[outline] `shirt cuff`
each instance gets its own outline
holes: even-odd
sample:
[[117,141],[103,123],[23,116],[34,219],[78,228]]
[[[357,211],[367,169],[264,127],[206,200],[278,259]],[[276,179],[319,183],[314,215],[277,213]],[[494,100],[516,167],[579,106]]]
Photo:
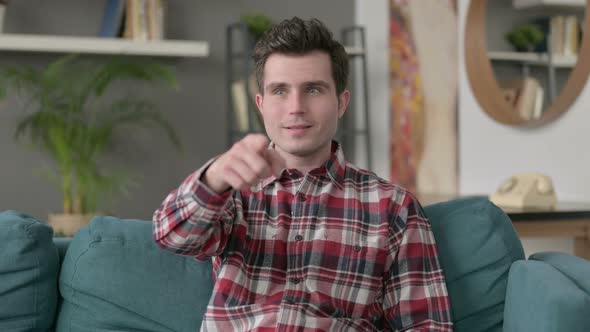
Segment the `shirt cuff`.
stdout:
[[232,194],[234,190],[227,190],[223,193],[219,194],[214,191],[202,181],[202,177],[210,166],[217,158],[217,157],[211,159],[200,168],[188,177],[184,182],[182,186],[183,187],[181,191],[183,196],[189,195],[194,197],[199,205],[211,209],[219,210],[224,206],[228,199]]

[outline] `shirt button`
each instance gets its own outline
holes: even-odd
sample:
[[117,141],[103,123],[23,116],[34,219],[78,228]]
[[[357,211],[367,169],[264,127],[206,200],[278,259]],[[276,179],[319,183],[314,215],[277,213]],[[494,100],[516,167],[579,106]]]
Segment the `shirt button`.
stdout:
[[290,296],[286,296],[288,297],[284,297],[286,298],[284,299],[287,304],[293,304],[295,303],[294,299]]
[[295,236],[295,240],[297,241],[301,241],[303,240],[303,236],[299,234]]
[[292,278],[290,279],[293,284],[298,284],[300,281],[300,279],[298,278]]
[[355,252],[359,252],[361,249],[360,245],[355,245],[353,248],[353,249]]
[[299,194],[299,200],[304,201],[306,201],[306,196],[303,194]]

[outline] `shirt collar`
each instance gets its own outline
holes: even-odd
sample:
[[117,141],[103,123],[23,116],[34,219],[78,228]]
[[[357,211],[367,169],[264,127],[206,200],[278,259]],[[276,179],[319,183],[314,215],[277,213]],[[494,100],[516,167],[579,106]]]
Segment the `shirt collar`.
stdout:
[[[335,141],[332,141],[332,152],[330,158],[321,166],[309,171],[310,174],[318,176],[327,175],[334,184],[341,189],[343,188],[343,183],[345,172],[345,166],[346,164],[343,151],[339,143]],[[284,168],[278,178],[273,175],[264,179],[261,184],[263,188],[278,179],[282,178],[289,171]],[[268,147],[274,149],[275,144],[272,141]]]

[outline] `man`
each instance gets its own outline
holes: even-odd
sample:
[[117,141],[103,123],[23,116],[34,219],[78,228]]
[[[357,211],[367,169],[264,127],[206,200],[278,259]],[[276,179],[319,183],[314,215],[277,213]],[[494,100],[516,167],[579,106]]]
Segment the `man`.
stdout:
[[346,85],[348,77],[348,58],[342,45],[333,40],[331,32],[319,21],[294,18],[274,26],[256,45],[254,58],[260,92],[255,99],[271,143],[262,135],[250,135],[235,144],[230,150],[208,162],[184,181],[178,189],[171,192],[154,215],[154,237],[159,246],[180,254],[190,255],[200,260],[213,259],[215,286],[201,327],[203,331],[333,331],[356,330],[450,331],[452,327],[449,301],[431,229],[416,198],[406,191],[346,162],[339,144],[334,141],[338,120],[344,113],[351,97]]

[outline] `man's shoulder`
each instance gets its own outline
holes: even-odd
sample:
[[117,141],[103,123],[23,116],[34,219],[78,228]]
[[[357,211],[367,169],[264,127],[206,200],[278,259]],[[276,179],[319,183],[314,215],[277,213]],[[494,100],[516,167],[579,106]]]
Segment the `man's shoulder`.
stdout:
[[376,174],[375,172],[362,168],[350,163],[346,163],[346,174],[344,178],[345,185],[352,186],[359,189],[363,189],[370,188],[377,191],[394,196],[403,196],[410,194],[407,189],[399,185],[385,179]]
[[378,201],[383,208],[380,212],[403,216],[401,219],[396,219],[398,222],[404,220],[404,226],[407,215],[418,216],[421,221],[425,219],[422,207],[416,196],[403,186],[393,183],[379,176],[374,172],[359,167],[352,164],[347,164],[345,182],[345,190],[350,190],[360,197],[368,202],[373,203]]

